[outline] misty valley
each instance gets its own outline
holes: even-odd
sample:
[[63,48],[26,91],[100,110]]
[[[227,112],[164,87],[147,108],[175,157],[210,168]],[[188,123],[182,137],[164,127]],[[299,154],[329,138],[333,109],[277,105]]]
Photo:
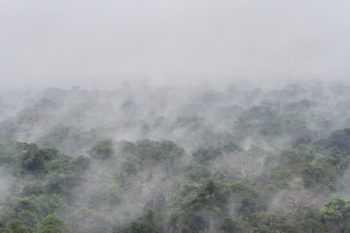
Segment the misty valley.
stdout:
[[0,89],[0,233],[253,233],[350,233],[350,85],[344,82],[301,81],[261,88],[253,83],[208,84],[164,86],[140,85],[125,83],[114,89],[55,88],[35,89]]

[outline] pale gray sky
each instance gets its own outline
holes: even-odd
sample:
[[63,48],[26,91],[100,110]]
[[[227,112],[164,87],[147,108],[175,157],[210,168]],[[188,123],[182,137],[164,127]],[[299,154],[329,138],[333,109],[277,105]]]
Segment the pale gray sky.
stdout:
[[3,85],[24,84],[69,86],[74,85],[90,86],[99,85],[112,85],[116,80],[131,79],[137,80],[145,79],[158,83],[197,81],[201,78],[216,79],[231,77],[250,77],[254,79],[321,76],[330,78],[347,77],[350,73],[350,1],[342,0],[122,0],[0,0],[0,80]]

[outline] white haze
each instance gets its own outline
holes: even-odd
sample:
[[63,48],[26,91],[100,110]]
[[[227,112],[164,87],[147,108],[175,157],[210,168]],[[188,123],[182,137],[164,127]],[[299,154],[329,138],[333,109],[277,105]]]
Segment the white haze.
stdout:
[[328,1],[322,0],[263,0],[220,0],[216,1],[202,0],[151,0],[147,1],[135,0],[122,1],[118,0],[68,0],[54,1],[32,0],[0,0],[0,76],[1,86],[57,86],[68,87],[75,85],[91,88],[110,88],[126,80],[138,82],[149,82],[155,84],[173,84],[194,83],[200,80],[219,81],[248,80],[261,82],[290,79],[345,79],[349,77],[349,67],[347,62],[350,58],[350,29],[349,18],[350,2],[343,0]]

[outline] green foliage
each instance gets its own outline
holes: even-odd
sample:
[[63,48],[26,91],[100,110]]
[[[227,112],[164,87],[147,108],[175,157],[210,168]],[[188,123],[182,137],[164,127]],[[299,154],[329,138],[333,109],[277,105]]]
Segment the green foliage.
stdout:
[[[248,89],[232,85],[223,89],[207,86],[205,90],[181,88],[175,89],[147,89],[147,94],[135,91],[129,84],[115,91],[62,90],[53,88],[29,98],[24,95],[14,109],[9,103],[14,100],[7,96],[0,99],[1,120],[0,139],[0,233],[29,233],[33,231],[40,233],[112,233],[271,233],[350,233],[350,202],[339,197],[331,198],[334,194],[349,194],[350,132],[349,126],[350,86],[310,83],[299,85],[290,85],[277,90]],[[117,136],[123,139],[136,134],[140,141],[119,141],[105,140]],[[38,145],[14,141],[19,139],[36,142]],[[103,117],[102,121],[94,122],[90,120]],[[37,145],[53,147],[57,149],[44,148]],[[57,216],[64,216],[66,221]]]
[[163,141],[159,142],[147,140],[137,141],[135,147],[136,151],[135,152],[137,156],[138,156],[142,159],[151,159],[157,161],[168,161],[172,162],[184,154],[184,150],[172,142],[170,141]]
[[[313,232],[324,233],[329,232],[340,233],[349,232],[350,203],[338,197],[332,199],[321,207],[323,199],[314,206],[309,207],[303,199],[290,200],[291,204],[302,208],[311,208],[296,217],[282,212],[280,216],[271,210],[269,205],[277,199],[275,193],[300,190],[327,195],[338,187],[338,180],[348,168],[349,160],[341,150],[334,147],[325,149],[313,144],[300,144],[291,148],[270,150],[255,146],[248,150],[243,150],[230,140],[219,139],[206,147],[198,148],[191,155],[186,153],[184,149],[170,141],[160,141],[144,140],[133,142],[121,141],[114,144],[112,141],[101,141],[95,144],[89,153],[93,159],[82,156],[75,157],[59,154],[55,149],[44,149],[32,144],[14,143],[0,145],[0,167],[11,170],[14,178],[21,182],[8,188],[12,194],[0,206],[1,232],[6,233],[18,232],[29,233],[34,229],[41,233],[71,232],[82,233],[116,232],[121,233],[151,233],[172,232],[176,233],[211,232],[226,233],[230,232],[273,233],[308,233]],[[235,162],[235,156],[246,156],[255,155],[257,159],[266,158],[261,176],[243,180],[226,176],[219,172],[215,166],[225,158],[231,158],[223,162]],[[89,189],[91,193],[79,193],[85,186],[96,185],[94,178],[98,181],[98,188]],[[257,109],[253,114],[275,114],[269,110]],[[55,212],[61,215],[65,213],[69,220],[66,224]],[[148,170],[154,167],[160,170],[158,177]],[[89,177],[97,171],[93,169],[106,169],[106,175],[101,172]],[[140,214],[146,209],[153,214]],[[133,192],[138,192],[142,198],[138,199]],[[16,220],[13,225],[5,225]],[[272,132],[266,132],[270,138]],[[296,206],[286,206],[291,209]]]
[[319,143],[324,147],[330,149],[334,147],[337,147],[345,156],[350,155],[350,129],[348,128],[346,129],[338,130],[331,133],[329,137],[320,141]]
[[75,170],[82,171],[83,171],[89,168],[90,164],[90,162],[86,157],[80,156],[72,160],[72,164]]
[[138,220],[131,224],[132,225],[122,230],[116,232],[119,233],[158,233],[158,232],[154,226],[146,221],[142,220]]
[[346,224],[344,231],[344,233],[350,233],[350,222]]
[[[243,216],[248,215],[256,211],[258,207],[257,203],[259,195],[248,185],[241,183],[231,183],[212,180],[208,180],[199,186],[189,187],[185,187],[184,192],[176,205],[181,208],[175,210],[172,220],[180,223],[183,229],[187,229],[186,232],[195,232],[211,228],[212,222],[222,220],[221,226],[216,226],[223,231],[233,228],[239,229],[241,225],[234,223],[230,217],[230,211],[235,211]],[[235,209],[232,210],[231,202],[235,203]]]
[[225,218],[222,223],[220,228],[220,232],[223,233],[229,233],[242,232],[243,229],[242,228],[238,223],[231,218]]
[[39,229],[38,233],[69,233],[69,231],[66,225],[65,224],[63,219],[54,214],[51,214],[46,217],[43,220],[39,228]]
[[8,225],[6,229],[3,230],[3,232],[10,233],[31,233],[33,232],[32,229],[24,225],[21,221],[17,220],[14,220]]
[[286,150],[282,151],[280,158],[283,163],[296,163],[294,164],[300,163],[304,163],[311,162],[315,157],[316,156],[314,151],[310,148],[304,147],[306,146],[302,146],[295,150]]
[[40,223],[43,218],[49,214],[62,209],[65,207],[64,202],[61,198],[56,195],[40,194],[42,195],[34,195],[22,198],[18,197],[13,197],[7,202],[5,216],[6,219],[17,219],[29,226],[34,228]]
[[335,186],[336,172],[335,168],[327,163],[321,162],[316,163],[308,164],[303,163],[301,164],[293,164],[283,165],[278,167],[273,171],[272,176],[271,182],[275,182],[275,184],[281,187],[285,188],[291,185],[296,178],[301,178],[303,185],[303,187],[307,189],[318,190],[334,190]]
[[318,164],[309,165],[305,167],[302,171],[302,175],[304,183],[304,187],[307,188],[313,188],[315,189],[320,188],[324,188],[326,187],[330,189],[334,189],[336,173],[334,167],[327,165],[329,164],[321,163],[316,163]]
[[331,221],[340,222],[344,219],[344,215],[350,212],[350,201],[346,201],[337,196],[336,196],[327,203],[326,202],[325,206],[320,209],[319,209],[318,213],[322,221],[326,222]]
[[245,132],[249,135],[250,134],[260,134],[266,137],[273,137],[279,135],[284,131],[281,124],[278,120],[278,116],[274,110],[268,106],[253,106],[253,107],[242,113],[242,115],[237,119],[235,127],[237,130]]
[[106,216],[103,214],[97,211],[88,209],[89,208],[81,208],[74,212],[74,213],[71,219],[71,224],[72,232],[82,233],[99,232],[110,232],[112,229],[113,225],[111,220],[112,220],[111,216]]
[[318,220],[311,217],[309,218],[307,218],[296,224],[297,229],[299,229],[299,231],[305,233],[314,232],[321,233],[325,233],[328,231],[324,228],[326,227],[319,221]]
[[21,158],[21,165],[23,169],[29,172],[36,173],[44,172],[46,163],[56,157],[57,157],[57,151],[53,149],[45,149],[39,148],[35,145],[32,145],[29,149],[24,152]]
[[208,166],[196,163],[194,164],[193,164],[187,168],[187,174],[190,179],[198,181],[203,179],[207,179],[210,177],[211,173],[210,168],[209,170]]
[[218,142],[214,144],[215,145],[211,147],[207,150],[211,150],[215,151],[216,150],[218,154],[223,153],[232,153],[242,151],[242,149],[235,143],[231,140],[219,140]]
[[97,209],[100,207],[108,208],[113,208],[113,206],[117,206],[120,203],[121,199],[121,191],[117,185],[110,184],[108,187],[105,187],[97,191],[97,192],[91,199],[92,210],[93,209]]
[[192,154],[193,157],[196,163],[197,162],[199,164],[204,164],[208,163],[213,160],[217,157],[221,155],[222,153],[219,149],[215,148],[209,148],[207,149],[199,149]]
[[167,163],[170,165],[174,163],[178,159],[185,153],[183,149],[174,143],[170,141],[160,141],[142,140],[135,143],[124,141],[118,143],[118,147],[121,153],[125,153],[137,157],[137,160],[134,160],[134,162],[138,160],[141,161],[150,161],[163,163]]
[[90,156],[96,159],[104,160],[108,159],[112,157],[114,153],[114,148],[113,141],[111,140],[103,140],[105,141],[100,141],[95,144],[89,151]]
[[80,181],[80,177],[77,175],[73,173],[55,173],[47,176],[46,189],[48,193],[63,194],[68,195],[72,188],[78,185]]

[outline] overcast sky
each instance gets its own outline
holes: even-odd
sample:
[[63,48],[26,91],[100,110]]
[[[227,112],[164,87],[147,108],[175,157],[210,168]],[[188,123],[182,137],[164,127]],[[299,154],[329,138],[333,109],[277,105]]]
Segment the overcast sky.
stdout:
[[80,86],[113,85],[116,81],[129,79],[138,80],[147,79],[154,83],[195,82],[201,79],[234,79],[238,77],[248,77],[252,79],[282,79],[288,77],[324,77],[329,78],[350,77],[350,1],[345,0],[112,0],[0,0],[0,80],[3,85],[26,84],[57,86],[82,85]]

